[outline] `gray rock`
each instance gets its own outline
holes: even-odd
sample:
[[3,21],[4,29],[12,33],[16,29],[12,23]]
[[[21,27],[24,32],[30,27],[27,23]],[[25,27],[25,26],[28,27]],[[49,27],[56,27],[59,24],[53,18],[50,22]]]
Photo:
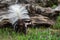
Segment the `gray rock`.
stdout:
[[43,24],[54,25],[56,21],[57,16],[59,16],[59,13],[57,12],[58,10],[56,12],[56,10],[49,7],[48,8],[44,8],[40,6],[30,5],[32,6],[28,6],[28,8],[27,8],[30,14],[29,14],[31,18],[32,22],[32,24]]

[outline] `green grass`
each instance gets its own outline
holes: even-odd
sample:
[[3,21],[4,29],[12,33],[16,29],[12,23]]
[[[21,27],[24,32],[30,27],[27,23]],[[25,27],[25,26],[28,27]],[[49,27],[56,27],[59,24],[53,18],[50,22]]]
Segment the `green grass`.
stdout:
[[36,29],[32,28],[28,28],[27,35],[22,34],[14,32],[13,30],[9,28],[4,28],[6,29],[0,29],[0,40],[60,40],[60,33],[59,35],[60,30],[57,30],[57,32],[54,28],[54,30],[48,28],[44,29],[46,28],[34,28]]
[[53,27],[53,28],[60,29],[60,17],[59,15],[56,21],[56,23]]

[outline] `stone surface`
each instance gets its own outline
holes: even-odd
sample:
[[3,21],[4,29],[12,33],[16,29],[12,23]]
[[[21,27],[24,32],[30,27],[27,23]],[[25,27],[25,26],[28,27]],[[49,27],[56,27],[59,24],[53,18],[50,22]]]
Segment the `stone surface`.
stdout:
[[[58,10],[60,10],[56,8],[57,10],[50,8],[51,7],[45,8],[44,8],[40,6],[30,5],[32,6],[28,6],[28,8],[27,8],[29,12],[30,18],[31,16],[32,24],[43,24],[54,25],[56,21],[57,16],[59,16],[59,11]],[[57,13],[57,11],[58,11],[58,12]]]

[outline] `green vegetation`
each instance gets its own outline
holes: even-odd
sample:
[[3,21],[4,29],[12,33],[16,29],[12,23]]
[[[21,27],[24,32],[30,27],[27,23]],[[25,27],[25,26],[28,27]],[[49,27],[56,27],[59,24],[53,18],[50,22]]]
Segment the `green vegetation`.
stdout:
[[60,17],[59,15],[56,21],[56,23],[53,27],[53,28],[60,29]]
[[43,29],[45,28],[41,29],[43,28],[34,28],[36,29],[32,28],[28,28],[27,35],[21,34],[15,32],[11,29],[10,28],[6,28],[4,29],[0,29],[0,40],[60,40],[60,32],[59,34],[60,30],[54,30],[49,28]]
[[53,9],[57,7],[57,5],[53,5],[52,7]]

